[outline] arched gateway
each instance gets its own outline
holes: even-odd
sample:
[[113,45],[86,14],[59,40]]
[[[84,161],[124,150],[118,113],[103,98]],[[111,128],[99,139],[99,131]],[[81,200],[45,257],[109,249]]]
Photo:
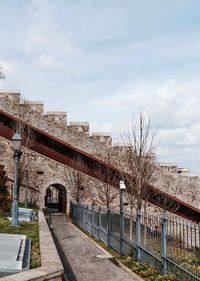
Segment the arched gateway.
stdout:
[[49,211],[54,212],[59,212],[66,213],[67,197],[67,193],[65,187],[59,184],[53,184],[46,189],[46,194],[44,199],[45,201],[45,207],[48,208]]
[[41,208],[47,208],[52,212],[61,212],[66,214],[67,212],[67,190],[63,182],[59,181],[60,180],[56,181],[54,178],[55,181],[54,182],[50,181],[50,182],[43,183],[43,186],[40,191],[39,200],[39,204]]

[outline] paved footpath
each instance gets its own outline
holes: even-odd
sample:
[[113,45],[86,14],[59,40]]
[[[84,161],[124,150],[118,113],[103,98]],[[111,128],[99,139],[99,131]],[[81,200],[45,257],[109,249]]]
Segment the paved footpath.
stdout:
[[142,281],[142,279],[136,276],[132,276],[123,269],[116,265],[108,259],[105,254],[105,251],[88,238],[79,230],[75,226],[70,223],[66,221],[65,217],[60,215],[53,215],[52,218],[53,229],[52,233],[54,237],[60,256],[62,260],[65,271],[65,280],[72,281]]

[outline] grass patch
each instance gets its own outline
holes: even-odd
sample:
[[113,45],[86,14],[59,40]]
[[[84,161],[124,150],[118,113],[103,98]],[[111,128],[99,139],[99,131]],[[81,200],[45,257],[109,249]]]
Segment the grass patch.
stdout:
[[148,281],[173,281],[175,280],[175,276],[172,274],[168,274],[164,275],[160,274],[159,273],[154,267],[144,264],[139,263],[141,262],[134,261],[132,257],[130,256],[123,256],[125,257],[120,257],[119,259],[121,262],[135,273],[145,280]]
[[20,227],[13,227],[10,225],[10,221],[2,214],[0,212],[0,233],[15,234],[27,235],[27,239],[31,239],[31,254],[30,269],[32,269],[40,266],[41,264],[40,256],[39,237],[39,228],[38,221],[24,222],[20,222]]

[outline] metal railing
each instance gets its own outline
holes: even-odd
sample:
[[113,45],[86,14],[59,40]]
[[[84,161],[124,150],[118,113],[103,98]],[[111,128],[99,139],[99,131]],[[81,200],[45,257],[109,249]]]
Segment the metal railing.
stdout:
[[130,216],[130,214],[122,213],[124,230],[120,232],[120,214],[113,210],[77,204],[72,204],[71,214],[73,222],[81,227],[98,239],[114,249],[124,256],[131,252],[134,259],[153,266],[158,269],[159,272],[164,274],[169,273],[173,273],[177,281],[200,281],[200,226],[175,216],[150,214],[137,211]]

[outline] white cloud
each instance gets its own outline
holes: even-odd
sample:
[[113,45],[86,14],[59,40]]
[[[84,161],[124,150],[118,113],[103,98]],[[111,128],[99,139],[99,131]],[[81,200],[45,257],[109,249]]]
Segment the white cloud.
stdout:
[[69,34],[66,34],[55,13],[53,5],[51,5],[49,1],[32,1],[32,5],[29,5],[29,8],[27,12],[27,19],[29,16],[29,20],[27,21],[27,25],[24,29],[26,40],[24,41],[22,46],[28,55],[34,55],[42,52],[50,54],[51,56],[63,58],[65,56],[78,55],[80,52],[80,48],[74,44],[70,38]]
[[192,168],[192,162],[196,157],[194,151],[199,154],[200,144],[200,113],[199,109],[200,101],[200,83],[198,87],[197,81],[193,83],[179,82],[173,78],[162,85],[159,83],[146,82],[135,85],[131,83],[121,89],[117,93],[110,96],[99,99],[91,99],[91,101],[84,104],[84,109],[81,113],[89,112],[93,119],[99,119],[99,122],[92,123],[92,128],[96,131],[106,131],[111,130],[116,141],[119,130],[126,130],[131,121],[133,114],[137,113],[141,110],[145,112],[151,119],[154,126],[159,127],[158,132],[158,139],[160,139],[159,150],[159,159],[170,161],[174,161],[183,166],[190,162]]
[[[172,1],[162,2],[158,1],[153,5],[136,1],[127,1],[125,5],[120,1],[64,1],[33,0],[23,1],[16,5],[6,1],[0,1],[0,23],[2,31],[0,35],[1,64],[8,79],[0,82],[0,88],[19,88],[27,90],[23,93],[31,99],[44,99],[45,105],[59,110],[67,110],[72,118],[78,121],[90,121],[92,130],[99,131],[112,131],[115,138],[120,128],[126,128],[133,114],[142,110],[151,116],[152,122],[160,127],[159,133],[161,139],[159,153],[161,158],[191,163],[193,159],[197,168],[199,150],[200,128],[199,124],[200,116],[200,82],[191,80],[199,78],[200,63],[199,18],[195,16],[200,4],[190,4],[186,1],[180,5]],[[188,14],[188,26],[184,24]]]
[[62,67],[62,64],[57,60],[51,56],[44,54],[40,54],[42,55],[39,55],[38,59],[35,64],[40,68],[47,69],[51,70],[52,69],[56,70]]
[[102,123],[98,122],[98,123],[95,122],[91,122],[90,125],[90,131],[93,132],[108,132],[106,133],[112,132],[115,126],[114,122],[108,122]]

